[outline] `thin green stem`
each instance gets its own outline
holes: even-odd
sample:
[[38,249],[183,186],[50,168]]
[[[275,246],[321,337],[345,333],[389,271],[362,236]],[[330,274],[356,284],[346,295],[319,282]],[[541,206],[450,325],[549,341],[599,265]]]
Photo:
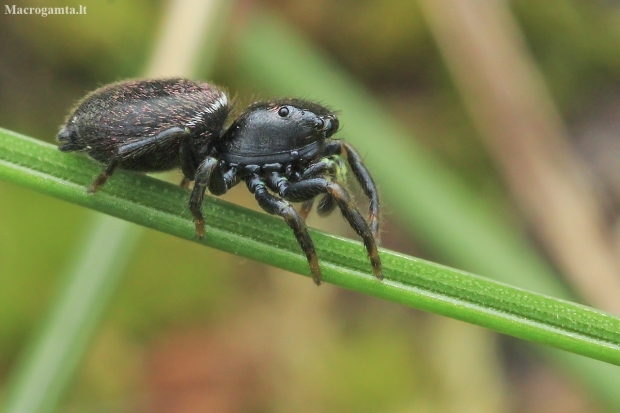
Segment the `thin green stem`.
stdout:
[[[353,290],[486,327],[504,333],[615,364],[620,365],[620,319],[588,307],[520,289],[457,270],[386,250],[379,251],[384,263],[385,280],[380,282],[373,278],[362,244],[312,230],[325,281]],[[54,146],[5,130],[0,130],[0,178],[23,185],[47,194],[176,236],[309,276],[308,265],[288,227],[281,220],[210,197],[205,202],[204,211],[207,218],[207,236],[201,241],[196,239],[192,219],[186,207],[189,195],[187,190],[146,176],[120,171],[96,195],[88,195],[85,189],[96,174],[100,172],[101,166],[83,156],[60,153]]]

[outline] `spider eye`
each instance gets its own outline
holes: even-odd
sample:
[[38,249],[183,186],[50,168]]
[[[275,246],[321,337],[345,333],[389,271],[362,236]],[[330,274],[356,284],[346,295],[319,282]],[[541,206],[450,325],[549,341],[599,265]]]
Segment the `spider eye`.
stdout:
[[288,107],[284,106],[285,107],[281,107],[278,111],[278,115],[282,117],[286,117],[288,116],[290,112]]

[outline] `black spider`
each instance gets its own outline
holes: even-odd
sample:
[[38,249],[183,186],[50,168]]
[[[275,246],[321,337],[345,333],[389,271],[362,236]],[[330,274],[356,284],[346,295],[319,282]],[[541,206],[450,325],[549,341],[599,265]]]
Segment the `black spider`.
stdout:
[[[190,181],[195,181],[188,206],[194,217],[197,235],[202,238],[205,233],[201,207],[206,189],[214,195],[221,195],[243,180],[262,208],[268,213],[282,216],[293,231],[308,260],[315,284],[320,284],[321,274],[313,242],[306,229],[305,220],[316,196],[323,195],[316,210],[321,215],[327,215],[338,207],[347,221],[363,240],[376,277],[382,280],[382,266],[377,249],[379,202],[375,184],[357,152],[348,143],[330,138],[338,131],[339,123],[335,114],[319,104],[297,99],[282,99],[252,104],[226,129],[225,124],[231,110],[226,95],[213,85],[179,78],[123,81],[102,87],[84,97],[70,115],[58,135],[61,151],[82,151],[107,166],[88,190],[92,194],[106,182],[116,168],[146,172],[163,171],[181,167],[184,177],[182,186],[187,187]],[[369,201],[368,223],[360,214],[340,177],[344,169],[343,157],[347,162]],[[290,202],[304,202],[298,214]]]

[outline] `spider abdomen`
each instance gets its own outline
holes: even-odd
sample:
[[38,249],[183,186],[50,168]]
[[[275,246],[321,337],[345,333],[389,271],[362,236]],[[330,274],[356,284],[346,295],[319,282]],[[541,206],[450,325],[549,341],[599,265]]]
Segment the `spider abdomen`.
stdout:
[[119,150],[123,145],[136,144],[151,139],[172,128],[186,129],[193,140],[193,145],[202,145],[220,136],[229,112],[227,96],[214,85],[178,78],[155,80],[136,80],[114,83],[95,90],[82,99],[68,118],[58,135],[61,151],[84,151],[97,161],[107,163],[116,158],[123,169],[142,171],[157,171],[173,169],[179,167],[180,138],[154,140],[153,145],[146,145],[140,150],[136,150],[129,156],[119,156]]

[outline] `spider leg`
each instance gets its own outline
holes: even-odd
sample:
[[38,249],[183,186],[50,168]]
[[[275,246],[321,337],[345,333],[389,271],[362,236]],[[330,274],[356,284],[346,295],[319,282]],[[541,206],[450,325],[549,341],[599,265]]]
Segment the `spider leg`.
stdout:
[[338,174],[339,167],[338,162],[331,157],[324,157],[304,170],[301,176],[302,180],[314,177],[328,175],[334,177]]
[[183,188],[187,189],[188,188],[191,181],[190,179],[185,176],[184,175],[179,185]]
[[183,128],[177,127],[172,127],[161,132],[154,136],[125,144],[119,147],[118,151],[118,155],[119,160],[124,160],[133,158],[143,153],[151,151],[156,147],[165,145],[175,140],[183,140],[188,136],[189,132]]
[[224,164],[221,161],[215,168],[208,184],[209,192],[214,195],[221,195],[225,193],[239,182],[238,169],[237,167]]
[[319,216],[323,217],[328,215],[331,214],[336,207],[336,203],[332,195],[326,194],[320,201],[317,207],[317,212]]
[[106,167],[104,171],[96,177],[91,186],[87,189],[87,193],[92,194],[96,192],[108,179],[113,173],[119,162],[116,160],[112,160]]
[[178,127],[172,127],[162,131],[155,136],[126,144],[119,147],[116,161],[128,160],[138,156],[143,153],[151,151],[156,147],[167,145],[176,140],[180,142],[179,156],[181,167],[184,177],[180,184],[181,187],[188,188],[190,180],[193,180],[197,165],[197,161],[195,155],[191,150],[189,137],[190,137],[189,131],[184,128]]
[[[317,208],[317,212],[319,216],[323,217],[328,215],[332,213],[336,206],[336,204],[332,196],[326,193],[319,202]],[[298,212],[305,222],[314,204],[315,199],[314,198],[307,201],[303,202]]]
[[314,199],[310,199],[310,200],[303,202],[298,212],[301,217],[305,222],[307,218],[312,209],[314,203]]
[[116,168],[121,161],[130,159],[142,153],[151,151],[153,147],[167,144],[174,140],[180,139],[184,142],[188,136],[188,131],[182,128],[176,127],[172,127],[163,131],[152,137],[125,144],[119,147],[116,155],[111,160],[104,171],[96,178],[88,189],[87,192],[92,194],[98,190],[101,186],[105,184],[108,179],[113,173]]
[[356,179],[362,188],[364,193],[370,201],[369,208],[368,222],[374,237],[379,241],[379,212],[380,204],[377,191],[376,186],[370,174],[363,163],[361,157],[351,145],[345,142],[339,141],[333,141],[326,146],[325,153],[329,155],[343,155],[347,160]]
[[201,210],[205,192],[210,181],[214,170],[218,162],[214,157],[207,157],[197,168],[195,176],[195,183],[190,197],[189,208],[193,215],[197,235],[199,239],[204,238],[205,233],[204,222],[204,218]]
[[[308,167],[302,174],[302,180],[314,177],[323,176],[329,176],[332,180],[336,180],[341,174],[341,166],[339,160],[329,157],[325,157]],[[326,216],[333,212],[336,205],[333,199],[329,194],[325,194],[319,203],[317,210],[318,216]],[[308,215],[312,208],[314,203],[314,199],[310,199],[302,204],[299,212],[306,221]]]
[[278,194],[285,199],[292,202],[303,202],[313,198],[320,194],[324,193],[332,197],[334,201],[341,211],[344,218],[348,221],[350,225],[362,239],[366,248],[368,256],[371,262],[373,273],[378,279],[383,279],[382,266],[373,232],[356,207],[350,196],[344,187],[323,177],[318,177],[291,183],[277,173],[273,172],[269,177],[269,183],[270,187],[278,188]]
[[321,273],[315,248],[304,221],[290,203],[269,193],[265,181],[261,179],[258,175],[252,174],[247,178],[246,183],[249,189],[254,195],[260,207],[270,214],[282,216],[293,232],[308,261],[314,282],[319,286],[321,282]]

